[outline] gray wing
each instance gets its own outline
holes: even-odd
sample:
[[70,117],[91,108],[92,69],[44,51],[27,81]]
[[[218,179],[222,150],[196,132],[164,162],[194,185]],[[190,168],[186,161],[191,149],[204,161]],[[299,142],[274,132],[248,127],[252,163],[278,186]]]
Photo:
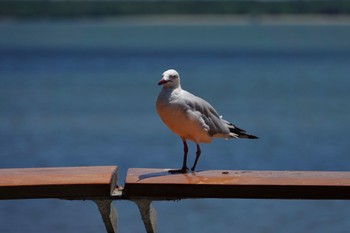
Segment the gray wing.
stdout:
[[183,90],[184,93],[182,93],[183,100],[190,110],[191,110],[201,118],[200,120],[204,122],[207,127],[207,131],[210,136],[213,136],[217,134],[225,134],[229,135],[230,131],[227,124],[230,123],[225,120],[221,119],[221,118],[215,109],[206,101],[188,92]]

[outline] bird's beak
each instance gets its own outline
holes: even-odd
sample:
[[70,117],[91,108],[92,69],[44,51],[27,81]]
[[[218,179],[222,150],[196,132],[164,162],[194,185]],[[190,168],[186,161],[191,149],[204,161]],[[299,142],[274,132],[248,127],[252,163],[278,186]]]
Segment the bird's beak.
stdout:
[[161,79],[158,83],[158,85],[162,85],[168,82],[170,80]]

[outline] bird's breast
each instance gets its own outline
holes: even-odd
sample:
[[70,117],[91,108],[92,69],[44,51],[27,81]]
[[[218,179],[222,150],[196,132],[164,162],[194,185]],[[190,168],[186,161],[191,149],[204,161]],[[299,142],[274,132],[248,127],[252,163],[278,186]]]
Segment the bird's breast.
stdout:
[[166,126],[173,132],[183,139],[188,139],[197,143],[202,142],[210,142],[211,138],[207,132],[207,131],[203,126],[202,122],[198,118],[194,117],[189,108],[186,108],[182,105],[177,103],[157,101],[156,108],[159,116]]

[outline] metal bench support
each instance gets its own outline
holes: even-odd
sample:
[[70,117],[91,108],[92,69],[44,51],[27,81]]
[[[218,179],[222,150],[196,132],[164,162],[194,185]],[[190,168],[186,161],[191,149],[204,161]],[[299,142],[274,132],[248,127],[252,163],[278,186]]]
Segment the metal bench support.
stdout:
[[102,217],[107,233],[117,233],[117,220],[118,214],[116,208],[113,207],[112,202],[114,200],[94,200],[94,201],[97,205],[100,213]]
[[156,233],[156,211],[154,207],[152,205],[152,201],[147,199],[138,199],[132,201],[135,202],[139,209],[145,228],[147,233]]

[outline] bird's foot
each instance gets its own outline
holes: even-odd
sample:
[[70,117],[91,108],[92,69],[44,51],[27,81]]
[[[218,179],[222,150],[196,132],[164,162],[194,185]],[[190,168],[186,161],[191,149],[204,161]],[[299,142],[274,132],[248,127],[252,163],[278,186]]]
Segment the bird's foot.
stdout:
[[168,172],[172,174],[182,174],[180,173],[185,174],[187,173],[189,169],[186,167],[183,168],[174,170],[169,170]]

